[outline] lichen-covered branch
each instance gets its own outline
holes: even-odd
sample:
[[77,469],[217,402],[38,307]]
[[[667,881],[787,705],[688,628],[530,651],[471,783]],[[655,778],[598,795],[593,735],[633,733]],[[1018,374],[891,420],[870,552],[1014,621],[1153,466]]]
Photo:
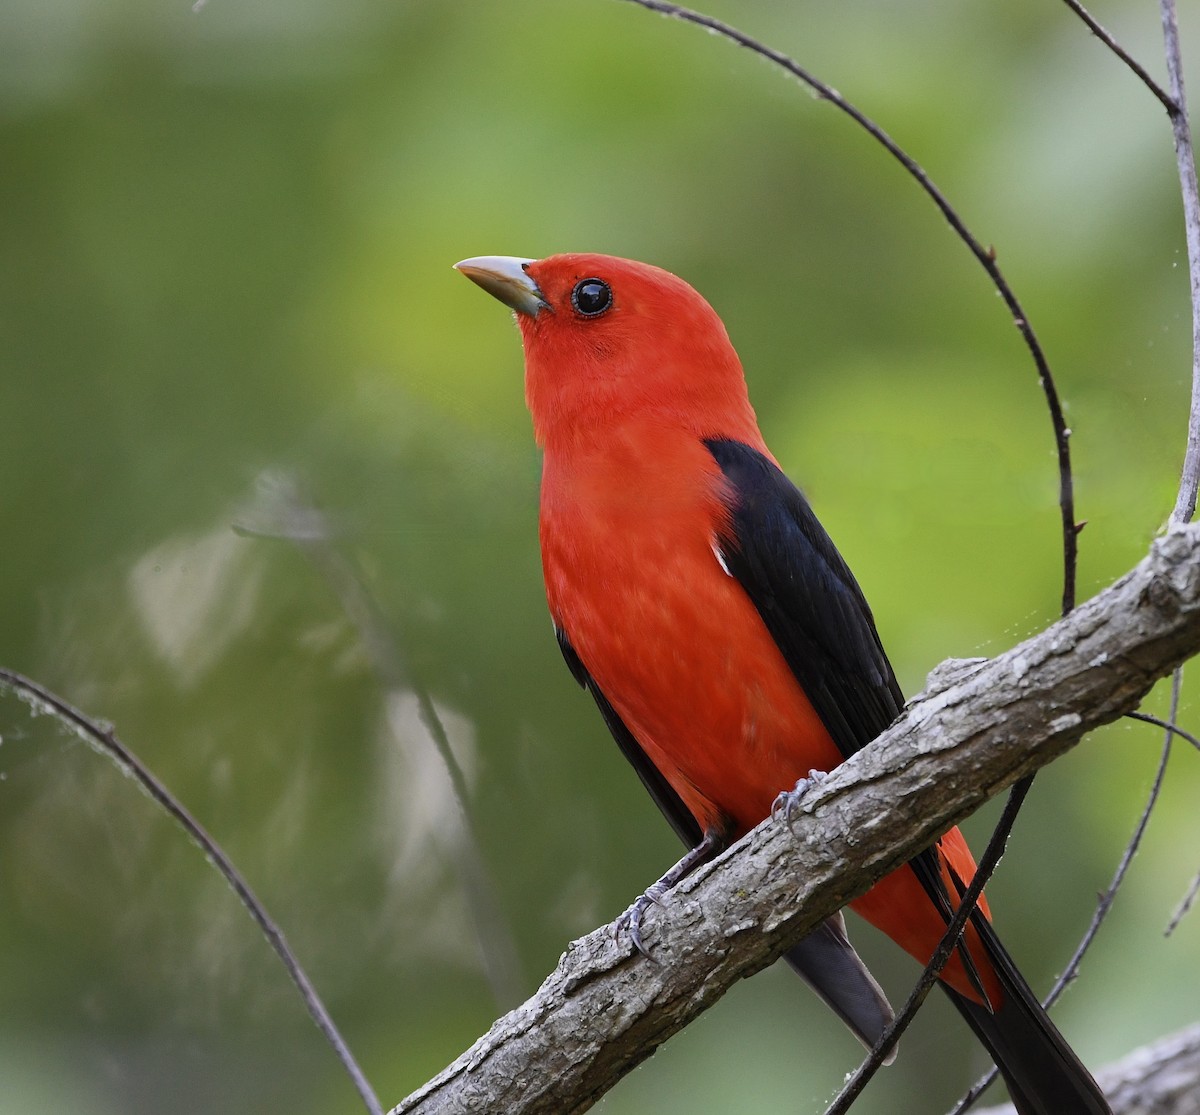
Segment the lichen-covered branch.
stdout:
[[505,1016],[444,1071],[394,1109],[394,1114],[503,1111],[515,1114],[583,1112],[628,1072],[739,980],[767,966],[810,929],[996,794],[1078,743],[1084,733],[1134,708],[1154,683],[1200,649],[1200,527],[1185,526],[1168,533],[1132,572],[1040,634],[993,660],[935,673],[929,688],[880,739],[840,767],[807,797],[791,831],[769,820],[647,912],[642,931],[655,960],[644,960],[607,926],[572,944],[534,997]]

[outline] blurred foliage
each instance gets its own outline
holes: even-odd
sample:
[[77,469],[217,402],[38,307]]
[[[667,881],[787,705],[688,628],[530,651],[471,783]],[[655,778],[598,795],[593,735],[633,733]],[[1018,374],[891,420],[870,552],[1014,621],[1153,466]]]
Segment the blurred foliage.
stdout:
[[[521,400],[519,343],[503,311],[449,269],[465,255],[594,249],[656,261],[689,278],[719,309],[743,357],[768,441],[811,497],[863,583],[908,692],[945,656],[996,653],[1055,616],[1061,577],[1052,437],[1032,367],[987,281],[911,181],[845,119],[754,58],[693,29],[603,0],[174,3],[11,0],[0,11],[0,451],[4,478],[0,659],[108,719],[223,843],[282,923],[383,1097],[393,1103],[464,1049],[495,1017],[455,863],[463,835],[410,694],[388,687],[328,582],[293,544],[233,533],[282,475],[309,491],[446,720],[472,790],[474,821],[531,989],[570,939],[615,916],[680,850],[558,659],[541,596],[536,539],[537,462]],[[923,163],[998,257],[1042,336],[1069,407],[1082,533],[1081,596],[1108,582],[1140,557],[1170,509],[1186,424],[1190,324],[1171,136],[1159,105],[1058,5],[715,0],[708,8],[797,57],[871,113]],[[358,1111],[356,1099],[252,925],[203,859],[114,768],[8,697],[0,710],[0,1104],[3,1115]],[[1042,775],[991,894],[1003,934],[1035,985],[1044,987],[1070,954],[1142,805],[1160,744],[1149,728],[1114,726]],[[743,984],[602,1101],[605,1112],[818,1111],[859,1057],[857,1047],[785,970]],[[1129,884],[1059,1017],[1084,1059],[1097,1064],[1194,1017],[1200,926],[1194,914],[1170,940],[1160,932],[1195,869],[1198,757],[1181,749]],[[856,1111],[942,1111],[983,1065],[982,1054],[943,1003],[934,1001]],[[1102,17],[1156,73],[1158,22],[1146,6],[1115,0]],[[856,937],[896,999],[904,997],[914,966],[861,924]],[[1200,33],[1188,10],[1184,46],[1195,70]],[[1196,730],[1195,683],[1186,690],[1184,721]]]

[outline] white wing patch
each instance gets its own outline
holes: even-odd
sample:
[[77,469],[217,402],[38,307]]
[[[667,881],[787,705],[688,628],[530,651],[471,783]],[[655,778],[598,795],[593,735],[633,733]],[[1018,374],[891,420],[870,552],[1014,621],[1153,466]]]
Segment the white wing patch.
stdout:
[[732,575],[716,538],[715,537],[710,540],[710,547],[716,559],[723,571],[726,575],[732,577]]

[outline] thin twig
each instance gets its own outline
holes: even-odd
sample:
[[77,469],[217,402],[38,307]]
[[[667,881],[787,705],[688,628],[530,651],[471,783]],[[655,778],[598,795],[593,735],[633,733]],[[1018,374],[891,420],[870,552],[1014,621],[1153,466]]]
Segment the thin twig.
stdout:
[[1032,778],[1025,778],[1014,785],[1007,799],[1003,812],[970,884],[962,896],[960,903],[939,944],[900,1013],[889,1026],[870,1053],[827,1109],[825,1115],[844,1115],[869,1081],[882,1065],[902,1033],[909,1026],[958,944],[969,918],[975,914],[979,897],[999,862],[1025,796],[1032,784]]
[[1178,109],[1171,118],[1183,206],[1192,306],[1193,338],[1192,386],[1187,442],[1178,496],[1171,518],[1173,525],[1190,522],[1195,510],[1200,479],[1200,195],[1192,146],[1183,74],[1183,67],[1174,0],[1160,0],[1165,55],[1170,93]]
[[463,839],[453,845],[455,863],[470,913],[483,968],[497,1006],[506,1011],[524,998],[524,981],[516,944],[479,846],[470,807],[470,793],[465,773],[453,751],[445,725],[427,688],[421,683],[402,652],[402,648],[351,560],[333,545],[329,520],[305,495],[295,475],[275,470],[260,479],[258,501],[250,508],[248,521],[239,522],[234,529],[244,535],[288,541],[299,548],[330,586],[362,641],[367,657],[382,686],[389,691],[408,690],[416,696],[418,714],[446,770],[457,809]]
[[[1173,673],[1169,718],[1166,722],[1135,711],[1127,714],[1131,718],[1154,723],[1164,729],[1164,742],[1156,774],[1145,805],[1125,849],[1109,887],[1101,894],[1091,921],[1066,967],[1042,1003],[1048,1009],[1053,1006],[1067,986],[1076,978],[1083,959],[1107,916],[1139,847],[1162,788],[1173,737],[1179,735],[1195,745],[1197,741],[1174,724],[1181,692],[1182,668]],[[997,1071],[994,1067],[966,1093],[949,1115],[963,1115],[996,1078]]]
[[624,0],[645,9],[704,28],[765,59],[789,73],[846,114],[894,157],[929,197],[990,278],[1005,303],[1034,362],[1050,414],[1055,441],[1059,473],[1059,497],[1063,552],[1062,614],[1074,607],[1076,590],[1077,533],[1069,440],[1070,432],[1066,424],[1059,395],[1045,354],[1024,310],[998,266],[994,249],[983,245],[969,230],[961,217],[920,165],[889,136],[881,127],[829,85],[814,76],[788,56],[720,20],[664,0]]
[[1164,106],[1169,116],[1174,118],[1180,110],[1176,102],[1091,14],[1078,0],[1064,0],[1068,7],[1078,15],[1098,39],[1106,46],[1132,71]]
[[1112,905],[1137,852],[1160,794],[1176,729],[1173,724],[1177,714],[1181,691],[1182,671],[1176,670],[1172,679],[1169,722],[1163,726],[1165,730],[1161,755],[1154,779],[1144,807],[1108,888],[1100,897],[1092,922],[1071,959],[1046,998],[1045,1004],[1048,1008],[1055,1003],[1065,989],[1076,977],[1082,960]]
[[14,671],[0,667],[0,682],[33,707],[45,711],[101,753],[114,760],[122,771],[133,778],[165,812],[179,824],[228,882],[279,958],[317,1026],[338,1057],[371,1115],[382,1115],[383,1110],[377,1097],[280,929],[239,871],[216,841],[129,748],[120,741],[112,727],[100,724],[42,685]]
[[1183,919],[1190,911],[1200,890],[1200,872],[1193,879],[1187,892],[1173,914],[1164,932],[1164,936],[1170,936],[1176,930]]
[[[1172,915],[1164,932],[1164,936],[1171,936],[1191,908],[1200,890],[1200,874],[1196,874],[1187,891]],[[1174,725],[1149,714],[1134,712],[1126,715],[1132,718],[1157,725],[1178,736],[1200,751],[1200,739]]]
[[1141,711],[1126,713],[1126,718],[1146,723],[1159,727],[1191,744],[1195,749],[1200,750],[1200,738],[1168,721]]
[[[1177,498],[1171,517],[1172,524],[1188,524],[1194,514],[1200,477],[1200,198],[1191,143],[1174,0],[1159,0],[1170,93],[1165,93],[1076,0],[1065,0],[1092,31],[1137,74],[1165,107],[1172,124],[1183,203],[1193,314],[1193,375],[1187,446]],[[1101,895],[1094,917],[1068,965],[1045,1001],[1050,1006],[1077,974],[1081,962],[1108,913],[1140,843],[1161,789],[1173,737],[1177,735],[1199,748],[1200,741],[1175,725],[1182,681],[1182,669],[1177,669],[1173,676],[1170,715],[1166,722],[1143,712],[1128,713],[1131,718],[1159,725],[1165,732],[1162,755],[1150,795],[1108,890]],[[950,1115],[964,1113],[996,1075],[995,1069],[969,1091]],[[1173,931],[1200,887],[1200,875],[1168,926],[1167,934]]]

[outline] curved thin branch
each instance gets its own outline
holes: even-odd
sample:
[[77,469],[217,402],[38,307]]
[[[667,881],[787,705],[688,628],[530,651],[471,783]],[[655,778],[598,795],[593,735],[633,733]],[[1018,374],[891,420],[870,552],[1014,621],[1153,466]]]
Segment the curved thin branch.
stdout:
[[[1196,874],[1187,891],[1172,915],[1164,931],[1164,936],[1169,936],[1173,933],[1190,910],[1200,890],[1200,874]],[[1182,738],[1200,751],[1200,739],[1175,725],[1141,712],[1127,714],[1131,718],[1155,724]],[[1176,670],[1177,677],[1180,671]],[[1173,689],[1173,701],[1175,695]]]
[[1185,730],[1175,724],[1139,710],[1139,711],[1127,713],[1126,718],[1150,724],[1161,728],[1171,735],[1179,737],[1196,749],[1200,751],[1200,738]]
[[1195,511],[1200,480],[1200,194],[1192,145],[1183,75],[1183,66],[1174,0],[1160,0],[1160,7],[1169,88],[1178,109],[1171,117],[1183,205],[1193,319],[1193,366],[1187,442],[1179,490],[1171,521],[1176,524],[1190,522]]
[[847,115],[898,161],[936,206],[950,226],[986,272],[1007,307],[1034,362],[1052,421],[1059,473],[1059,497],[1063,552],[1062,614],[1074,607],[1076,592],[1077,537],[1079,528],[1075,520],[1073,480],[1069,440],[1070,436],[1053,376],[1040,342],[1018,298],[998,266],[995,249],[983,245],[968,229],[965,222],[921,166],[882,128],[847,99],[788,56],[718,19],[665,0],[624,0],[645,9],[704,28],[780,67]]
[[1164,936],[1169,936],[1176,930],[1183,919],[1190,911],[1197,897],[1200,893],[1200,872],[1193,879],[1187,891],[1174,912],[1164,932]]
[[526,987],[515,939],[503,910],[476,833],[467,778],[453,750],[447,730],[427,687],[422,683],[352,560],[333,543],[334,533],[326,515],[307,497],[297,476],[285,470],[273,470],[260,476],[257,497],[233,528],[240,535],[290,542],[298,548],[327,582],[359,636],[368,659],[381,685],[389,691],[409,690],[415,695],[420,719],[447,773],[463,838],[453,846],[454,863],[469,910],[482,965],[497,1006],[504,1010],[519,1002]]
[[[1043,1001],[1044,1008],[1050,1009],[1070,983],[1076,979],[1081,965],[1109,912],[1137,852],[1162,789],[1174,735],[1188,736],[1173,724],[1177,714],[1181,689],[1182,668],[1174,670],[1169,721],[1164,722],[1138,712],[1126,713],[1127,717],[1155,723],[1164,729],[1164,741],[1156,773],[1145,805],[1124,851],[1109,887],[1101,894],[1091,921],[1068,963]],[[964,1115],[998,1076],[998,1071],[994,1066],[969,1089],[949,1115]]]
[[94,720],[42,685],[14,671],[0,667],[0,687],[7,688],[32,707],[48,714],[94,749],[114,761],[123,772],[133,778],[141,787],[194,841],[229,884],[282,963],[289,977],[299,992],[311,1017],[338,1057],[371,1115],[382,1115],[382,1106],[311,982],[287,942],[282,931],[222,848],[165,786],[117,736],[113,728]]
[[1068,7],[1075,12],[1097,38],[1131,70],[1163,105],[1170,117],[1174,118],[1180,111],[1179,105],[1115,39],[1091,14],[1078,0],[1064,0]]
[[[1100,897],[1092,921],[1063,972],[1055,983],[1044,1002],[1047,1009],[1055,1003],[1069,984],[1077,977],[1081,962],[1113,904],[1120,888],[1138,850],[1163,786],[1175,730],[1167,724],[1160,757],[1153,782],[1144,807],[1129,840],[1110,884]],[[1180,672],[1176,671],[1172,695],[1172,717],[1178,709]]]

